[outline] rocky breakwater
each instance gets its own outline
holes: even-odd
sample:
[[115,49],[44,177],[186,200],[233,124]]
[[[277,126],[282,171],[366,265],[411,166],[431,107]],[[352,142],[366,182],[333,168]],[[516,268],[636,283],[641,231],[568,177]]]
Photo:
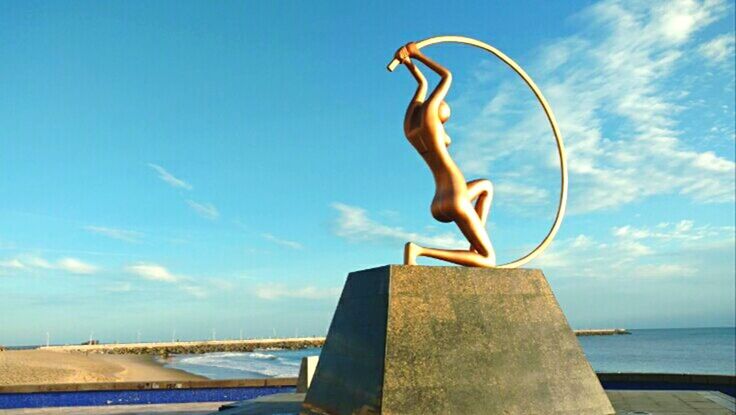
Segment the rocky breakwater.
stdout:
[[596,336],[617,335],[627,335],[631,334],[627,329],[619,328],[613,329],[590,329],[576,330],[574,331],[577,336]]
[[147,343],[115,344],[81,345],[75,345],[42,347],[38,349],[66,352],[110,354],[168,355],[173,354],[196,354],[216,352],[251,352],[257,349],[276,349],[293,350],[320,347],[324,344],[324,337],[311,337],[307,338],[230,340]]

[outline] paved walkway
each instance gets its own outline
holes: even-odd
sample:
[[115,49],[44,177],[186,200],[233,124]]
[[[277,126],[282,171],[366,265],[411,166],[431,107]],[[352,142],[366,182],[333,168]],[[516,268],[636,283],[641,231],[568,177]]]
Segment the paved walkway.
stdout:
[[680,415],[730,415],[736,413],[736,406],[732,397],[716,392],[682,391],[606,391],[618,414]]
[[207,402],[202,403],[162,404],[138,405],[126,405],[104,406],[43,408],[0,410],[0,414],[5,415],[200,415],[209,414],[217,411],[223,405],[227,404],[227,402]]
[[[269,415],[276,414],[285,415],[298,413],[300,405],[304,398],[304,394],[279,394],[261,397],[255,400],[232,404],[232,408],[221,411],[217,411],[226,402],[144,405],[128,405],[96,407],[77,407],[25,409],[0,411],[1,415],[164,415]],[[679,391],[606,391],[618,415],[729,415],[736,414],[736,404],[734,398],[715,392]]]
[[[736,408],[733,398],[717,392],[673,391],[606,391],[618,415],[731,415],[736,413]],[[221,411],[211,415],[278,415],[298,414],[299,407],[304,398],[304,394],[278,394],[233,404],[233,408]]]

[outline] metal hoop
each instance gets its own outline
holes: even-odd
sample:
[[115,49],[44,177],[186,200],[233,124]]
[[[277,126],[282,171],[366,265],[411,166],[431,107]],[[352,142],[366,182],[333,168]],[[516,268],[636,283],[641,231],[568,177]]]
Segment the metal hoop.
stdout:
[[[471,38],[460,36],[436,36],[415,43],[420,48],[441,43],[459,43],[474,46],[489,52],[501,60],[519,75],[530,88],[541,105],[552,129],[556,141],[560,165],[561,188],[557,212],[554,223],[546,236],[531,252],[520,258],[510,262],[496,266],[496,268],[517,268],[529,262],[543,252],[549,245],[558,231],[565,213],[567,199],[568,183],[566,156],[562,139],[553,113],[548,103],[535,83],[517,63],[497,49],[483,42]],[[393,59],[388,66],[389,71],[393,71],[399,64],[398,59]]]

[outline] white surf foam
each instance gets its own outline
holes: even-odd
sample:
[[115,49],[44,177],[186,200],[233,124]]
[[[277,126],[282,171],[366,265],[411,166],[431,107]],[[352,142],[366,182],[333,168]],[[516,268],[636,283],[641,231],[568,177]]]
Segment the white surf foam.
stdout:
[[191,355],[175,358],[172,366],[177,367],[192,372],[197,372],[197,367],[201,367],[203,370],[207,368],[221,368],[230,371],[234,370],[243,372],[243,377],[248,377],[248,374],[257,374],[266,377],[292,377],[297,375],[299,364],[287,359],[272,354],[259,352],[246,353],[232,352],[222,352],[218,353],[209,353],[201,355]]

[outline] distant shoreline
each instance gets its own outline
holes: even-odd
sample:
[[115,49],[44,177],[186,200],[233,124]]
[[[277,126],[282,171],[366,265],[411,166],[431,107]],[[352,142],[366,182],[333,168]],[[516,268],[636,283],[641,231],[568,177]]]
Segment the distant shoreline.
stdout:
[[[295,338],[269,339],[223,340],[210,340],[140,343],[111,343],[41,346],[25,346],[7,349],[9,350],[45,350],[61,352],[72,352],[102,354],[167,355],[180,354],[195,354],[219,352],[251,352],[258,349],[274,349],[295,350],[324,346],[325,337],[299,337]],[[628,329],[618,328],[611,329],[587,329],[573,330],[576,336],[607,336],[632,334]]]
[[612,329],[588,329],[574,330],[575,336],[597,336],[620,335],[630,335],[631,333],[629,330],[621,328],[616,328]]
[[251,352],[257,349],[274,349],[293,350],[317,347],[322,347],[325,337],[301,337],[303,338],[234,340],[204,341],[164,342],[150,343],[110,344],[80,345],[44,346],[37,349],[60,352],[69,352],[95,354],[116,354],[153,355],[196,354],[215,352]]
[[[326,337],[301,337],[299,338],[267,339],[230,340],[210,341],[192,341],[170,342],[142,343],[110,344],[47,346],[38,347],[38,350],[45,350],[62,352],[90,353],[88,354],[156,355],[163,356],[179,354],[197,354],[217,352],[249,352],[262,349],[272,349],[295,350],[308,348],[323,347]],[[619,328],[611,329],[591,329],[573,330],[577,336],[598,336],[625,335],[632,334],[627,329]]]
[[0,353],[0,385],[46,384],[69,383],[116,382],[182,381],[187,380],[201,380],[206,378],[182,370],[164,367],[153,355],[116,355],[73,353],[66,353],[55,351],[34,349],[36,350],[8,350]]
[[[736,329],[736,326],[710,326],[706,327],[700,327],[654,328],[618,329],[580,329],[572,330],[579,336],[579,332],[590,331],[625,330],[629,332],[640,331],[684,330],[703,330],[726,329]],[[186,340],[188,341],[166,342],[150,342],[128,343],[102,343],[103,346],[114,344],[124,345],[129,344],[135,344],[146,345],[168,343],[182,344],[193,343],[216,343],[220,341],[200,340]],[[11,345],[0,343],[0,352],[3,347],[7,350],[29,350],[43,348],[47,347],[41,344]],[[289,338],[281,339],[251,339],[237,340],[235,339],[221,340],[227,342],[243,342],[260,341],[289,340]],[[73,343],[75,344],[66,343],[64,344],[54,344],[47,346],[51,348],[64,347],[75,347],[82,344]],[[306,338],[317,339],[324,337],[313,336]]]

